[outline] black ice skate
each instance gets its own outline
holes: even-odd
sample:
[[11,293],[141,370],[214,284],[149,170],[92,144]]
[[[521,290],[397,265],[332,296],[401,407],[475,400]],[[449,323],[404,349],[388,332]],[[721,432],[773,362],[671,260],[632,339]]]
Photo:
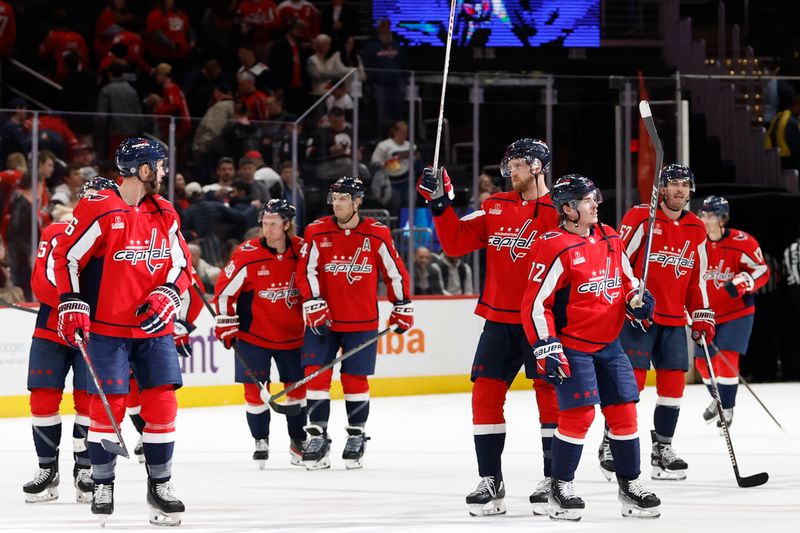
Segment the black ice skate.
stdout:
[[290,464],[294,466],[303,466],[303,450],[305,446],[306,442],[304,439],[296,439],[292,438],[290,441]]
[[327,433],[322,427],[312,424],[304,428],[310,437],[306,443],[302,456],[303,462],[307,470],[314,470],[330,468],[330,445],[331,441],[328,437]]
[[174,495],[174,488],[170,480],[159,482],[148,478],[148,484],[147,501],[151,509],[150,516],[150,524],[160,526],[179,526],[181,523],[182,514],[185,510],[185,505]]
[[622,517],[648,518],[658,518],[660,515],[660,499],[653,493],[644,489],[639,479],[630,479],[618,478],[619,490],[618,495],[618,499],[622,506]]
[[549,515],[550,510],[549,497],[551,486],[551,477],[545,477],[537,486],[533,493],[530,495],[529,500],[532,506],[534,516],[544,516]]
[[91,467],[74,464],[73,474],[74,484],[76,491],[76,501],[79,503],[90,503],[92,499],[94,483],[91,477]]
[[97,515],[99,519],[101,527],[105,527],[106,521],[114,511],[114,486],[113,482],[109,484],[94,484],[92,501],[91,506],[91,510],[92,514]]
[[252,458],[258,465],[259,469],[264,470],[266,469],[266,462],[269,456],[269,442],[267,438],[263,439],[255,439],[255,450],[253,454]]
[[615,475],[615,471],[614,460],[610,449],[610,445],[608,435],[605,433],[598,452],[599,466],[604,477],[610,482]]
[[549,495],[550,509],[549,517],[554,520],[576,521],[580,521],[582,510],[586,507],[584,502],[579,496],[575,495],[573,482],[560,480],[552,477],[551,486],[551,490]]
[[348,438],[346,442],[342,457],[345,461],[345,466],[347,470],[363,468],[362,460],[365,451],[366,443],[370,438],[364,434],[364,428],[356,426],[347,426],[346,430],[348,434]]
[[134,449],[134,454],[137,458],[140,464],[145,463],[145,457],[143,447],[143,438],[141,435]]
[[39,465],[32,481],[24,484],[23,489],[26,503],[38,503],[50,501],[57,499],[59,495],[58,490],[59,480],[60,482],[57,459],[53,462]]
[[481,516],[502,515],[506,513],[506,508],[504,503],[505,491],[503,480],[498,480],[493,476],[487,476],[482,478],[477,487],[474,491],[467,495],[466,502],[469,507],[469,514],[472,516]]
[[706,407],[702,415],[704,421],[708,424],[712,423],[718,419],[717,403],[716,400],[712,400],[710,404]]
[[651,476],[653,480],[684,480],[686,477],[686,471],[689,465],[683,460],[677,456],[670,443],[658,442],[655,431],[651,430],[652,447],[651,460],[651,464],[653,468]]

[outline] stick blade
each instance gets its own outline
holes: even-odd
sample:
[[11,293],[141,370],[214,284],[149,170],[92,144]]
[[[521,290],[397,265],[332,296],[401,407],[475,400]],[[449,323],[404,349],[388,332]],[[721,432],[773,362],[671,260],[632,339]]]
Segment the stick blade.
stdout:
[[745,488],[751,488],[766,484],[769,479],[769,475],[765,472],[760,473],[745,477],[741,477],[737,476],[737,482],[740,487]]
[[300,404],[292,404],[288,405],[282,404],[272,400],[268,402],[270,406],[275,412],[287,416],[295,416],[300,414],[302,408]]
[[103,449],[110,453],[127,458],[129,458],[129,453],[124,446],[106,439],[101,439],[101,445]]

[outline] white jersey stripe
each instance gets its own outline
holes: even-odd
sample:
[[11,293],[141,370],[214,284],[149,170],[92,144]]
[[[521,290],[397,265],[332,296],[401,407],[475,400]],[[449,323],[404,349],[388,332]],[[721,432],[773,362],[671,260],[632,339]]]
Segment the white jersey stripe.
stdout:
[[563,265],[559,256],[553,264],[547,274],[534,300],[532,308],[531,317],[539,339],[546,339],[556,332],[549,332],[544,306],[544,301],[552,294],[559,279],[564,271]]
[[466,221],[478,218],[479,217],[485,216],[485,211],[483,210],[477,210],[464,216],[459,220],[464,221]]
[[394,296],[397,301],[408,300],[408,295],[404,294],[403,289],[403,281],[402,276],[393,257],[386,244],[387,243],[382,243],[378,250],[378,253],[383,263],[385,269],[391,282],[391,285]]
[[187,259],[180,241],[182,238],[179,234],[179,225],[175,220],[168,233],[170,240],[170,249],[171,267],[167,277],[167,282],[175,284],[184,270],[188,263]]
[[746,254],[743,252],[740,261],[746,265],[751,269],[751,277],[755,280],[767,274],[768,270],[767,265],[758,263],[754,261]]
[[95,220],[87,230],[73,245],[67,252],[68,269],[70,277],[70,284],[72,292],[80,293],[79,271],[79,263],[83,257],[87,254],[95,242],[101,236],[102,231],[98,220]]
[[697,246],[699,268],[698,275],[698,282],[701,294],[703,308],[709,308],[709,301],[706,286],[705,274],[707,270],[708,262],[706,251],[706,241],[705,239]]
[[628,244],[626,249],[626,253],[629,257],[633,256],[637,249],[641,246],[644,236],[645,228],[645,224],[641,223],[637,228]]
[[307,266],[306,273],[312,298],[320,298],[320,287],[317,269],[319,258],[319,251],[316,243],[311,239],[309,255]]
[[57,244],[57,238],[54,237],[50,242],[50,252],[48,255],[46,262],[46,278],[55,288],[56,282],[54,266],[55,263],[53,251],[54,251]]
[[[223,288],[218,297],[218,312],[224,314],[228,314],[229,310],[228,300],[240,290],[246,278],[247,271],[246,267],[242,267],[236,274]],[[224,275],[223,271],[220,275]]]

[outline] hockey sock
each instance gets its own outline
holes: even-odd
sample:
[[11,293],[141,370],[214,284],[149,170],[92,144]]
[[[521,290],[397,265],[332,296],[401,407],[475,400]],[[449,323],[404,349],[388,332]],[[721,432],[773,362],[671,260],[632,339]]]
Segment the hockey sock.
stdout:
[[564,410],[560,413],[558,426],[555,432],[552,447],[552,476],[562,481],[572,481],[579,462],[583,447],[585,436],[595,416],[595,410],[593,405]]
[[348,422],[350,426],[365,426],[369,413],[369,386],[367,376],[355,375],[341,373],[341,379],[345,401]]
[[634,403],[605,406],[602,410],[607,422],[607,434],[617,476],[621,478],[630,479],[638,478],[640,471],[640,445],[638,435],[636,407]]
[[[307,421],[307,412],[306,387],[302,386],[287,394],[286,405],[297,404],[301,405],[301,410],[299,414],[286,417],[288,431],[290,438],[303,440],[306,436],[304,428]],[[294,384],[291,382],[284,382],[284,388],[288,388]]]
[[86,391],[82,390],[74,390],[73,395],[75,412],[76,412],[73,428],[73,448],[75,463],[83,467],[89,467],[91,464],[87,444],[87,438],[90,424],[89,411],[90,397]]
[[541,428],[541,437],[543,453],[543,469],[545,477],[550,477],[552,465],[552,444],[554,432],[558,423],[558,409],[557,398],[554,386],[541,379],[534,379],[533,383],[536,400],[539,412],[539,417]]
[[502,466],[501,459],[506,437],[506,428],[503,410],[508,384],[502,380],[479,377],[474,382],[472,396],[473,426],[474,441],[480,477],[493,476],[502,480]]
[[[246,418],[251,434],[254,439],[264,439],[269,437],[269,426],[271,418],[269,406],[263,402],[260,396],[260,389],[254,383],[244,383],[244,395],[246,406]],[[266,388],[269,390],[269,383]]]
[[[105,439],[116,442],[117,440],[113,427],[106,413],[100,395],[91,395],[89,408],[90,416],[90,426],[88,434],[88,451],[92,466],[92,477],[95,483],[104,484],[111,483],[114,479],[114,473],[116,462],[116,456],[102,448],[101,441]],[[120,394],[107,394],[107,399],[115,420],[119,425],[124,417],[126,395]]]
[[[310,381],[307,385],[307,405],[309,422],[326,429],[330,415],[330,387],[332,376],[332,370],[328,370]],[[318,370],[321,366],[305,366],[305,375],[307,376]]]
[[738,378],[737,371],[739,367],[739,353],[725,350],[721,352],[720,356],[724,356],[728,364],[721,360],[716,364],[714,369],[717,373],[717,379],[721,402],[724,409],[732,409],[735,405],[735,401],[738,388]]
[[141,391],[142,409],[142,417],[146,423],[143,433],[143,449],[149,478],[159,482],[170,479],[172,459],[174,448],[175,426],[175,420],[177,412],[177,402],[173,385],[163,385]]
[[657,395],[656,406],[654,410],[654,428],[660,442],[671,443],[676,428],[680,410],[681,400],[685,386],[685,376],[683,370],[674,370],[656,369],[657,383]]
[[51,463],[57,459],[62,429],[62,424],[59,409],[62,396],[62,391],[58,389],[46,388],[36,388],[31,391],[29,400],[32,417],[32,432],[39,465]]

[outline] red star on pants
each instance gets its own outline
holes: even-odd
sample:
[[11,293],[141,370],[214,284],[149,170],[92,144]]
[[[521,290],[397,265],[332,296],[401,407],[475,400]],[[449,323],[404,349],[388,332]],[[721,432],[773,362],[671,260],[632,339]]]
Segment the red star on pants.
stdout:
[[46,372],[47,375],[51,375],[53,374],[53,370],[51,369],[47,369]]
[[580,398],[580,394],[581,393],[577,392],[574,394],[574,398],[577,400],[581,399]]
[[590,390],[589,392],[588,390],[584,392],[584,396],[585,398],[589,398],[591,395]]

